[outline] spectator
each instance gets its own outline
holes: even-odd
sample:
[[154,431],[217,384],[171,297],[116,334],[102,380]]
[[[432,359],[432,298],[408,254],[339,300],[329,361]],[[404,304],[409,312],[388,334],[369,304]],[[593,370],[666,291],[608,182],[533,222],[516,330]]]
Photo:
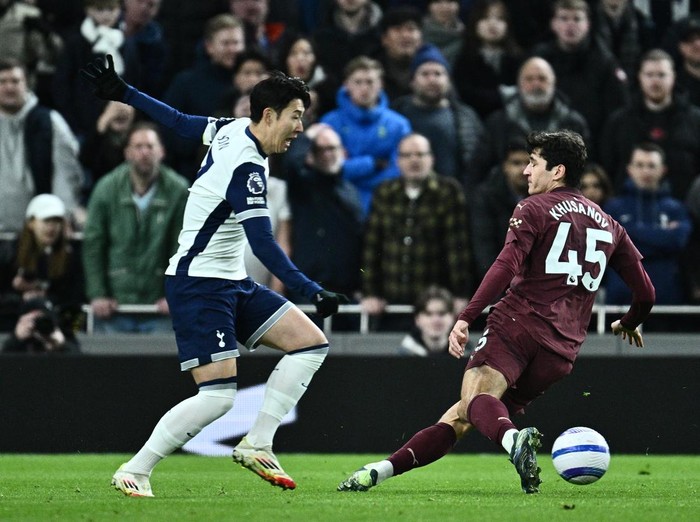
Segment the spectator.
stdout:
[[414,57],[423,44],[422,29],[422,16],[420,11],[412,6],[394,8],[385,12],[380,24],[381,32],[381,50],[377,57],[384,69],[384,90],[390,101],[394,101],[400,96],[410,94],[411,64]]
[[612,184],[604,168],[600,165],[596,163],[590,162],[584,168],[581,178],[580,189],[584,197],[603,207],[613,194]]
[[3,200],[0,210],[0,230],[18,232],[22,227],[25,209],[34,195],[42,193],[54,193],[67,205],[76,224],[81,225],[84,220],[82,209],[78,205],[83,176],[78,160],[78,144],[67,123],[59,113],[41,105],[34,93],[28,89],[25,69],[18,62],[0,59],[0,151],[0,184],[2,188]]
[[463,184],[474,177],[472,171],[477,148],[483,133],[483,124],[474,110],[457,99],[452,90],[447,61],[437,48],[431,45],[425,45],[414,57],[411,68],[412,76],[410,83],[412,94],[400,97],[393,103],[393,108],[408,119],[413,130],[425,136],[430,141],[434,156],[434,169],[440,175],[454,177]]
[[3,279],[10,275],[12,289],[15,293],[14,310],[19,316],[10,336],[3,345],[2,352],[26,352],[30,353],[78,351],[78,342],[74,334],[79,322],[84,287],[78,243],[70,241],[68,234],[68,223],[66,219],[66,208],[60,198],[51,194],[41,194],[31,200],[26,210],[26,219],[21,233],[14,246],[13,259],[2,267]]
[[345,66],[354,58],[360,56],[376,56],[381,48],[380,39],[379,24],[382,17],[382,10],[376,3],[369,0],[334,0],[336,5],[329,12],[329,16],[313,35],[318,51],[318,61],[327,73],[336,78],[342,78]]
[[124,45],[124,33],[115,27],[121,12],[119,0],[86,0],[85,6],[86,15],[81,24],[66,35],[65,42],[53,79],[52,94],[56,109],[60,111],[81,143],[94,131],[95,123],[107,103],[92,96],[88,86],[79,78],[78,71],[83,64],[106,54],[113,55],[116,70],[128,77],[133,70],[134,57],[127,54]]
[[[556,75],[558,89],[568,96],[571,107],[584,116],[592,136],[598,136],[607,116],[616,109],[626,104],[629,98],[626,74],[619,66],[611,52],[597,39],[590,32],[590,8],[585,0],[557,0],[554,5],[551,26],[556,38],[549,42],[538,44],[533,50],[534,55],[542,57],[550,63]],[[589,144],[590,155],[595,158],[595,152]]]
[[17,61],[25,66],[29,85],[39,98],[41,103],[52,106],[50,82],[54,72],[62,45],[62,39],[51,24],[40,6],[14,0],[1,0],[0,5],[0,57]]
[[[171,330],[167,304],[164,296],[164,272],[171,255],[175,252],[188,190],[188,182],[162,163],[164,152],[156,127],[149,123],[138,123],[130,131],[124,152],[125,162],[100,180],[94,189],[88,205],[88,218],[84,238],[83,256],[87,286],[87,295],[96,318],[96,331],[107,332],[157,333]],[[156,304],[160,315],[115,315],[118,306],[124,304]]]
[[528,195],[527,178],[522,174],[530,161],[525,138],[515,138],[508,143],[505,157],[499,165],[492,168],[487,178],[477,186],[470,200],[470,235],[476,277],[480,282],[503,248],[508,229],[509,221],[518,202]]
[[547,61],[538,57],[531,57],[522,65],[518,75],[517,94],[506,102],[504,108],[491,114],[485,122],[485,138],[478,156],[477,174],[484,176],[496,165],[503,161],[506,155],[508,143],[515,138],[524,138],[530,131],[554,131],[558,129],[570,129],[582,135],[585,140],[589,139],[588,127],[583,117],[573,109],[562,99],[556,95],[556,75]]
[[231,14],[243,22],[245,37],[245,43],[247,48],[253,48],[267,55],[271,58],[274,58],[274,45],[284,32],[286,24],[282,22],[268,23],[269,5],[269,0],[229,0],[229,7]]
[[634,78],[642,54],[653,46],[653,26],[651,20],[645,15],[629,0],[600,0],[594,7],[592,19],[593,25],[593,35],[601,40],[612,52],[628,78]]
[[406,329],[411,325],[399,318],[381,315],[387,304],[413,304],[419,293],[432,284],[443,286],[458,296],[455,306],[460,310],[465,304],[471,287],[470,256],[468,236],[466,198],[460,185],[455,179],[438,176],[433,170],[433,156],[428,139],[418,134],[410,134],[402,139],[398,147],[400,177],[386,182],[379,186],[375,193],[365,235],[361,275],[362,295],[361,306],[365,312],[377,317],[380,329]]
[[[656,304],[680,304],[684,302],[684,293],[680,265],[680,257],[687,244],[692,228],[691,221],[683,202],[671,197],[669,190],[662,182],[667,168],[663,149],[658,145],[651,143],[641,143],[633,147],[627,168],[629,178],[625,183],[621,194],[608,200],[605,210],[624,227],[637,248],[644,257],[643,265],[656,289]],[[608,273],[606,281],[606,302],[612,304],[627,304],[631,302],[631,293],[618,274]]]
[[183,0],[168,0],[161,3],[158,17],[158,21],[162,26],[169,60],[166,67],[164,86],[168,86],[174,75],[188,68],[203,54],[202,39],[207,21],[217,15],[225,12],[225,6],[218,2]]
[[435,45],[442,53],[450,64],[454,64],[455,59],[460,49],[465,27],[459,15],[460,9],[460,4],[458,0],[428,0],[427,5],[427,13],[423,18],[422,24],[423,38],[425,42]]
[[616,191],[621,188],[626,178],[626,165],[636,144],[643,142],[652,142],[661,146],[665,153],[667,168],[666,180],[670,183],[673,197],[683,201],[690,186],[700,171],[700,108],[691,105],[685,98],[674,93],[675,76],[672,57],[664,51],[656,49],[648,52],[642,59],[638,75],[640,91],[631,104],[612,113],[603,130],[600,143],[600,161],[613,180]]
[[119,102],[109,101],[96,123],[96,132],[92,133],[81,148],[80,161],[86,172],[87,177],[86,190],[87,196],[99,179],[122,163],[124,159],[124,150],[128,133],[134,122],[135,108]]
[[677,47],[680,59],[676,66],[676,83],[679,91],[682,91],[693,105],[700,106],[700,18],[693,17],[688,19],[679,31],[679,39]]
[[646,16],[651,19],[653,30],[654,40],[653,44],[658,47],[665,41],[672,37],[675,25],[693,13],[697,13],[700,8],[700,3],[696,0],[675,1],[655,0],[634,0],[635,6]]
[[[329,125],[317,124],[308,128],[289,153],[290,163],[288,169],[288,197],[293,218],[291,259],[301,271],[330,288],[350,296],[355,295],[359,289],[360,262],[363,225],[363,210],[357,188],[343,176],[347,155],[338,133]],[[303,296],[291,295],[292,300],[299,301]],[[334,325],[339,321],[343,317],[335,317]]]
[[403,355],[427,357],[448,355],[448,337],[456,317],[454,310],[454,300],[452,294],[446,289],[436,286],[431,286],[419,295],[414,306],[414,324],[408,334],[403,338],[399,347],[399,354]]
[[506,3],[502,0],[478,0],[471,9],[463,39],[452,73],[456,90],[463,102],[473,107],[482,118],[503,107],[504,101],[514,94],[518,70],[524,59],[522,51],[516,42],[512,30],[511,18]]
[[309,87],[312,98],[312,106],[304,113],[307,120],[309,111],[315,113],[316,117],[332,110],[335,106],[335,94],[339,88],[338,79],[327,74],[325,70],[317,61],[318,53],[312,40],[303,35],[288,33],[280,42],[278,52],[278,68],[290,76],[301,78]]
[[248,49],[239,55],[233,68],[233,91],[239,95],[237,96],[249,94],[257,83],[268,77],[273,67],[272,61],[264,54],[254,49]]
[[344,83],[337,95],[338,107],[321,118],[321,123],[325,123],[334,128],[339,135],[348,153],[348,158],[344,165],[343,176],[358,188],[365,216],[369,210],[373,192],[378,185],[384,181],[398,176],[396,165],[396,154],[397,146],[401,138],[410,132],[410,124],[406,118],[388,107],[388,99],[382,88],[382,80],[383,70],[381,64],[375,60],[362,56],[353,59],[345,68]]
[[133,85],[142,91],[154,96],[160,95],[165,87],[165,76],[168,54],[162,27],[156,20],[162,0],[124,0],[122,18],[120,26],[125,36],[125,46],[131,49],[130,53],[135,57],[133,64],[134,68],[130,75],[133,80]]
[[[233,69],[239,54],[245,50],[245,43],[242,22],[229,14],[220,14],[207,21],[204,34],[204,47],[206,56],[191,67],[177,74],[165,92],[163,101],[186,114],[215,114],[225,105],[226,97],[231,91]],[[199,153],[199,144],[195,141],[184,139],[166,130],[164,136],[170,166],[191,180],[197,171],[202,158]]]
[[696,305],[700,304],[700,177],[697,177],[691,187],[685,200],[685,204],[690,214],[693,226],[692,233],[682,257],[683,261],[684,281],[687,286],[687,297],[690,303]]

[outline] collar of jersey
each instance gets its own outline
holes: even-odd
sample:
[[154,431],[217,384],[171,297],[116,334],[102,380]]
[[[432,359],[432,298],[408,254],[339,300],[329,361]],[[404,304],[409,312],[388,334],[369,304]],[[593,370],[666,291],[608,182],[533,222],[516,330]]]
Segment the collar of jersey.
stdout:
[[246,127],[245,132],[248,137],[254,142],[259,153],[262,157],[263,159],[267,158],[267,156],[263,150],[261,145],[260,143],[250,130],[250,127]]

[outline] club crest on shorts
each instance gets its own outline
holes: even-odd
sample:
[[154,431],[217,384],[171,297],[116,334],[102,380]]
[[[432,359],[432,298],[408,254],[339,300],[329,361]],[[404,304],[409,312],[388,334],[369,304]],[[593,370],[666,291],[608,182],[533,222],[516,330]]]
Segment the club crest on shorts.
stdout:
[[263,193],[265,187],[263,179],[261,173],[254,172],[250,173],[247,182],[247,187],[248,191],[252,194],[258,195]]
[[225,332],[220,332],[218,329],[216,332],[216,336],[218,337],[219,341],[218,345],[220,348],[224,348],[226,345],[226,344],[223,339],[225,335]]

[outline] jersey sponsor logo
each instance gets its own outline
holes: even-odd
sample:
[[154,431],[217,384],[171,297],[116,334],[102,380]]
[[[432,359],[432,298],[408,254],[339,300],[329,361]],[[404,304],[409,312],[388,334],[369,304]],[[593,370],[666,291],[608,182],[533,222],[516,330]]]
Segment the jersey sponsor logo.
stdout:
[[250,193],[255,195],[262,194],[264,190],[264,184],[263,179],[261,173],[254,172],[250,173],[247,182],[247,188]]
[[260,205],[265,204],[265,198],[263,197],[248,197],[247,196],[246,201],[248,205]]

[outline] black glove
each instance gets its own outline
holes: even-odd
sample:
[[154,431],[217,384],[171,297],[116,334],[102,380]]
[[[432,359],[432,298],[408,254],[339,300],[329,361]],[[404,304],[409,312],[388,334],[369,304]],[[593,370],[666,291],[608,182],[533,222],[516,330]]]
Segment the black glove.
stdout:
[[336,313],[340,304],[348,304],[350,301],[346,295],[323,290],[314,295],[314,304],[319,315],[324,318]]
[[98,97],[105,100],[112,100],[122,102],[128,86],[116,72],[114,68],[113,56],[106,54],[107,67],[105,67],[104,59],[99,58],[90,63],[84,68],[80,70],[80,75],[94,87],[94,94]]

